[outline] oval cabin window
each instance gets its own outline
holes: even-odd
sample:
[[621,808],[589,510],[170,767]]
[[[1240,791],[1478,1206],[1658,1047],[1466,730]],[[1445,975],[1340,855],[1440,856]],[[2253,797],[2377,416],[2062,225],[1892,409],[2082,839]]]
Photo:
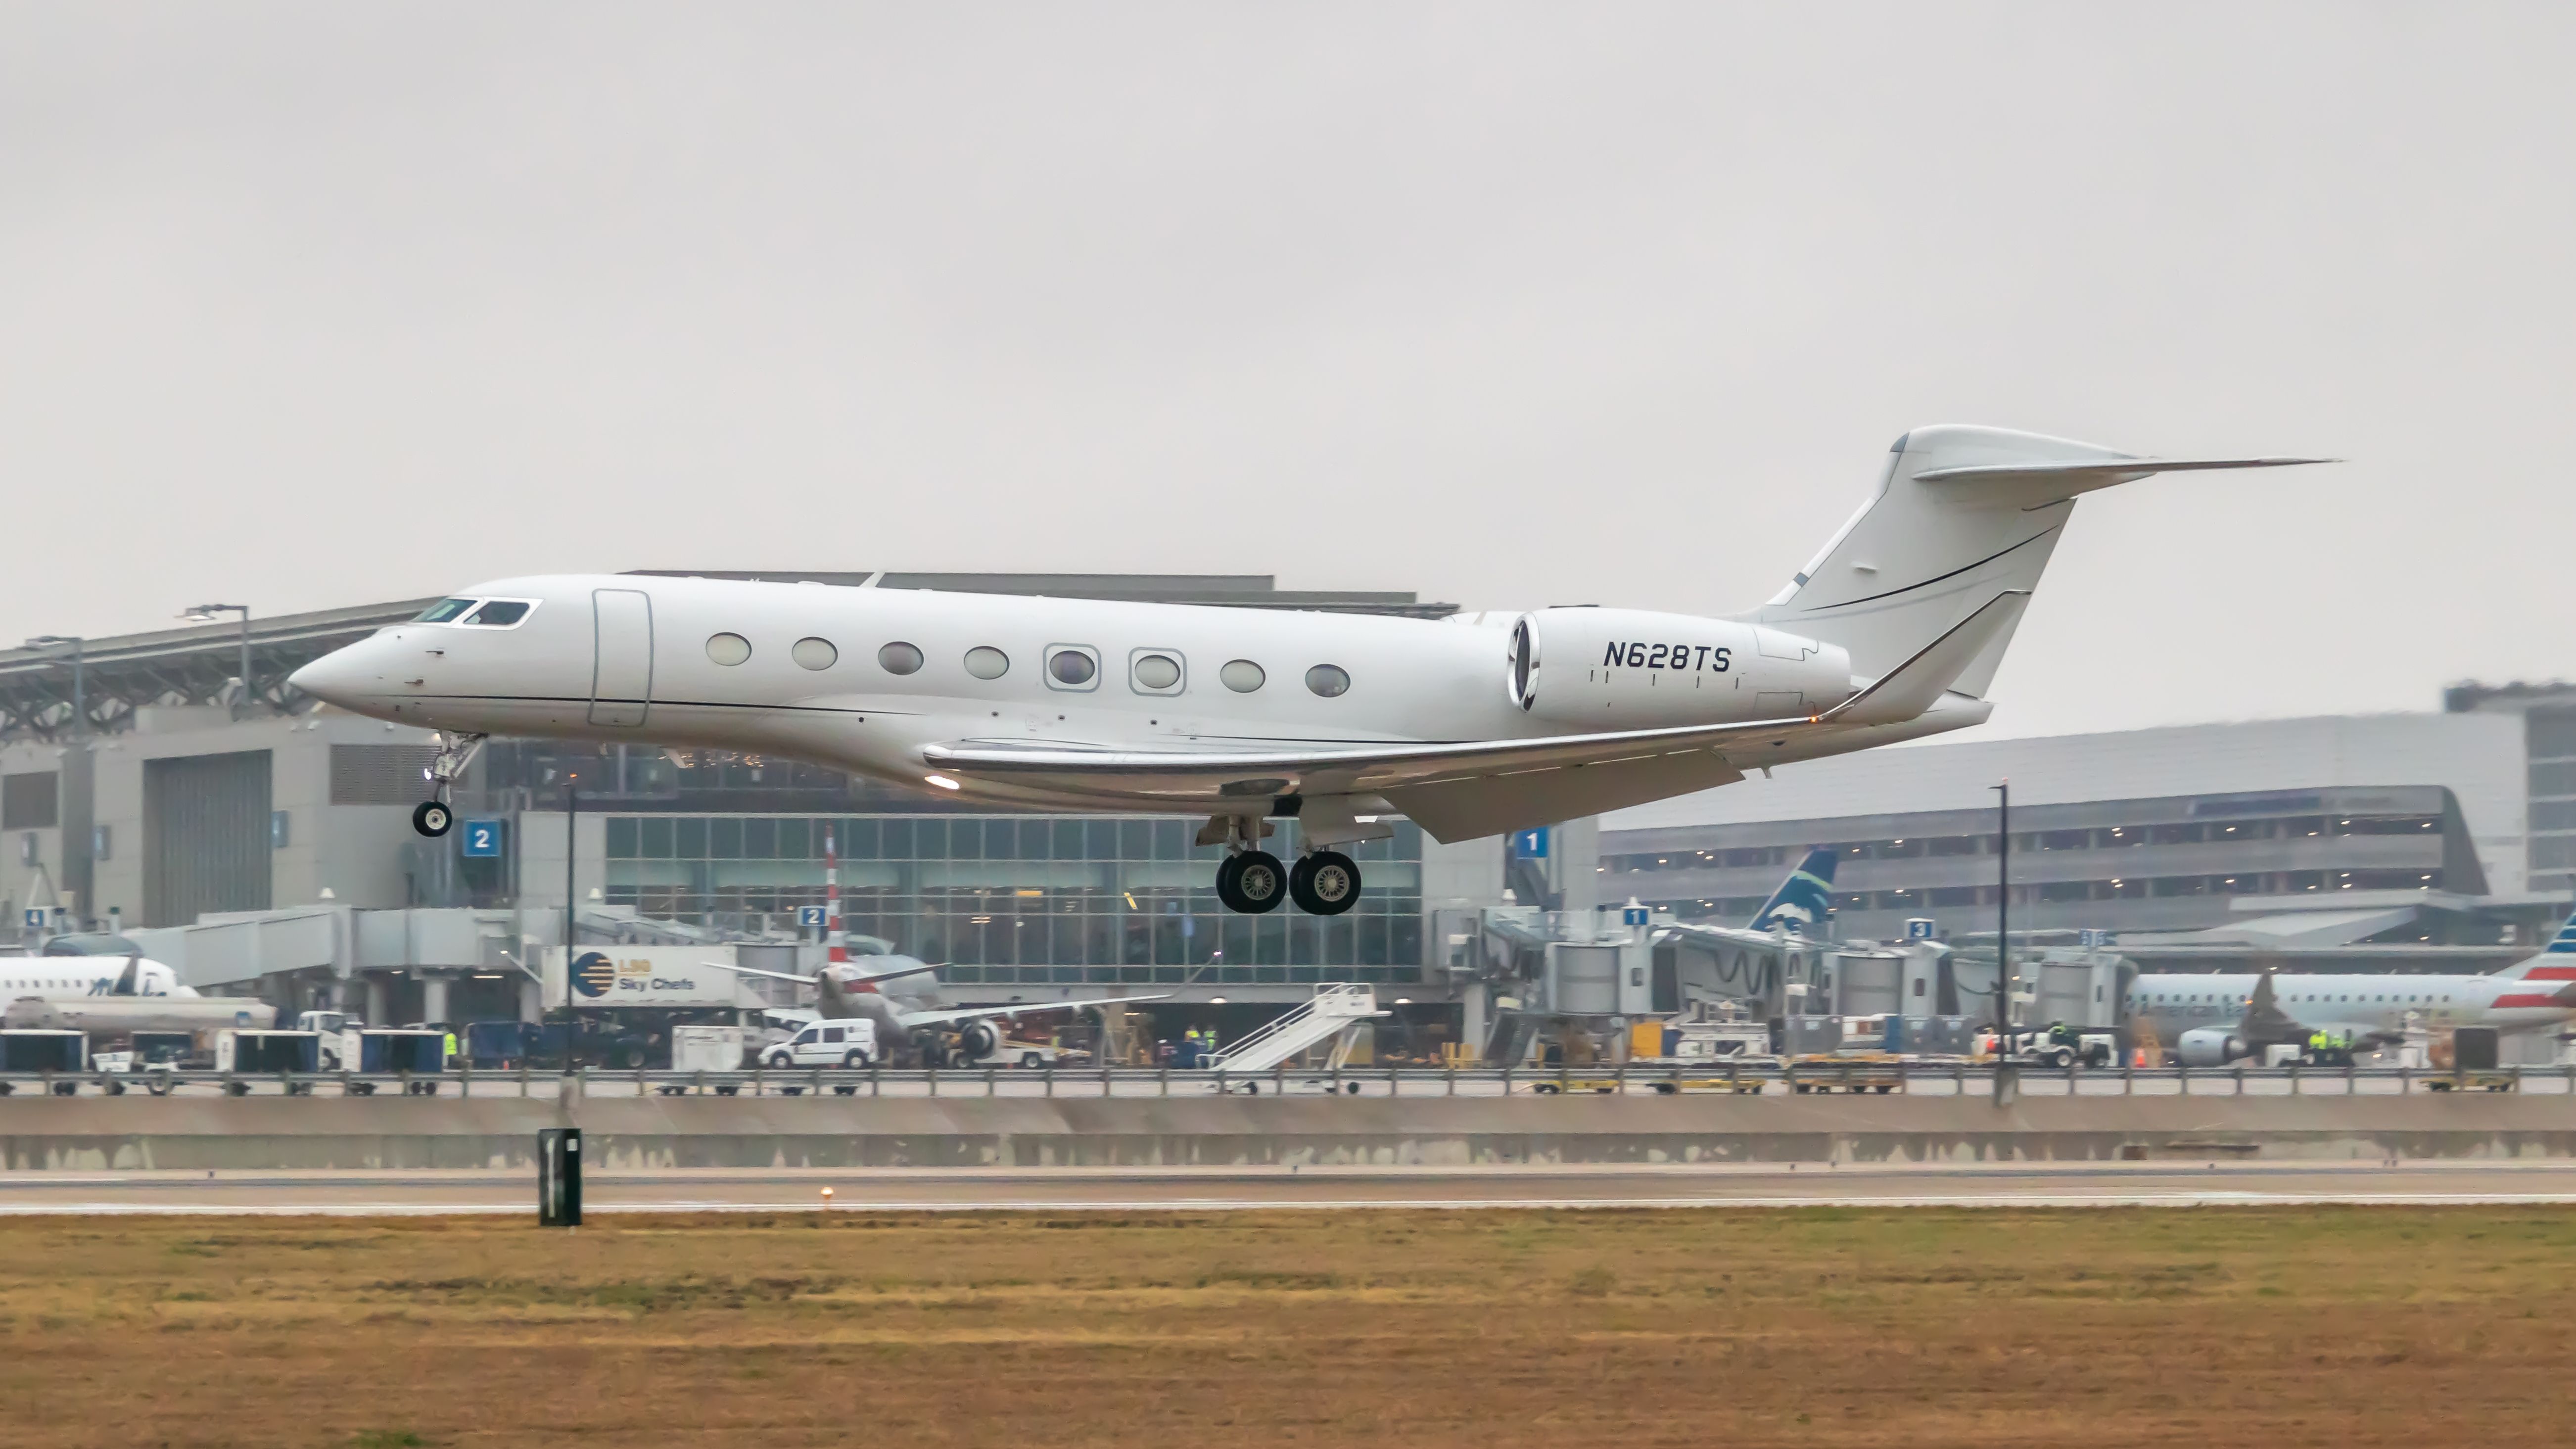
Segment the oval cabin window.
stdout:
[[1350,686],[1350,677],[1342,668],[1328,664],[1319,664],[1306,671],[1305,681],[1310,691],[1320,697],[1331,698],[1344,694]]
[[897,641],[885,644],[878,652],[879,665],[889,674],[908,675],[919,671],[925,659],[921,650],[910,643]]
[[728,632],[715,634],[708,639],[706,646],[707,655],[715,663],[725,666],[737,666],[751,658],[752,648],[745,636]]
[[1260,690],[1267,677],[1262,667],[1250,660],[1238,659],[1226,663],[1220,670],[1220,681],[1231,690],[1241,693],[1248,693]]
[[1162,654],[1146,654],[1138,658],[1133,665],[1133,676],[1138,687],[1151,691],[1162,691],[1172,689],[1181,681],[1182,671],[1179,662],[1170,656]]
[[807,637],[796,642],[791,649],[791,658],[799,665],[807,670],[818,671],[828,669],[837,662],[837,648],[828,641],[818,637]]
[[965,668],[970,675],[980,680],[991,680],[1001,678],[1009,669],[1009,661],[1005,652],[990,646],[976,646],[965,655]]

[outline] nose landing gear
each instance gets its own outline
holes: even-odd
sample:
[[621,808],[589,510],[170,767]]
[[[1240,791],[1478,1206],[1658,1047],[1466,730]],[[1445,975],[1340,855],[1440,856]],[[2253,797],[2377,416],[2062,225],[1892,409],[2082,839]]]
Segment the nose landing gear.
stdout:
[[448,799],[453,781],[461,776],[485,743],[486,734],[447,734],[437,757],[424,773],[432,783],[434,798],[417,806],[412,815],[412,826],[421,837],[436,838],[446,835],[454,825],[454,813]]

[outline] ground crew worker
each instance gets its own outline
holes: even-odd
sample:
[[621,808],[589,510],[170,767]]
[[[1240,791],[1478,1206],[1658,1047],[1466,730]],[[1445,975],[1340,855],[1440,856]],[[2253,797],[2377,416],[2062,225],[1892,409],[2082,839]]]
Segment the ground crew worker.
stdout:
[[453,1066],[458,1056],[459,1043],[456,1035],[451,1028],[444,1035],[444,1051],[443,1066]]

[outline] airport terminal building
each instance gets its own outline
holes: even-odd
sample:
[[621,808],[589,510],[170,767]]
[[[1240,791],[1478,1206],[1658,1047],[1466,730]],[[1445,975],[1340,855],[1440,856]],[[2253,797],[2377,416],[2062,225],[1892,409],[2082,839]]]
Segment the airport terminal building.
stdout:
[[1785,767],[1773,777],[1605,816],[1600,870],[1605,897],[1634,897],[1689,918],[1747,918],[1803,848],[1837,847],[1837,927],[1848,937],[1896,938],[1909,918],[1931,917],[1945,936],[1993,932],[2001,889],[1996,784],[2011,782],[2010,928],[2015,932],[2114,931],[2125,947],[2180,932],[2274,933],[2282,944],[2364,940],[2512,950],[2564,916],[2570,888],[2558,837],[2533,829],[2567,807],[2549,796],[2570,786],[2552,755],[2567,746],[2576,708],[2462,708],[2472,694],[2456,689],[2446,713],[2319,717],[1896,748]]

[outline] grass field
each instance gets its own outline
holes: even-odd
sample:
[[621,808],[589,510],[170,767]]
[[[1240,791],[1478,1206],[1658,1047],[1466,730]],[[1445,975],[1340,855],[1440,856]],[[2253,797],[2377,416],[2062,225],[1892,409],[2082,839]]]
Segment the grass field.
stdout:
[[0,1222],[0,1442],[9,1445],[820,1445],[887,1444],[1932,1445],[2567,1443],[2576,1438],[2576,1214],[2554,1209],[2357,1209],[1441,1212],[608,1218],[570,1234],[494,1219],[25,1218]]

